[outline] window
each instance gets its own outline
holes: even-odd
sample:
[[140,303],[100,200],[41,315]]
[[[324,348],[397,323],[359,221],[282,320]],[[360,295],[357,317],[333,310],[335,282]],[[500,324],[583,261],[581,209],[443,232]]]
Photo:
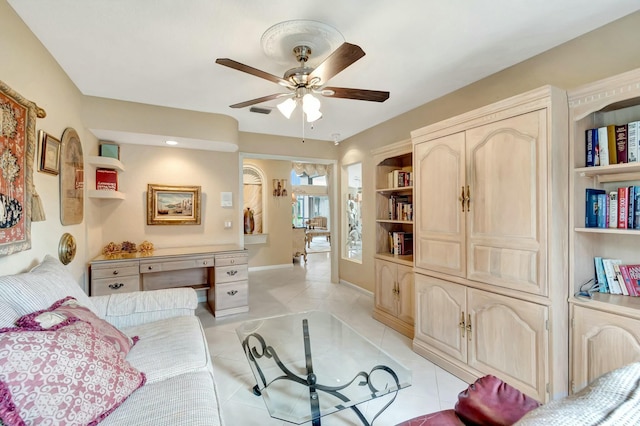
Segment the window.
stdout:
[[362,163],[357,163],[343,167],[343,182],[346,182],[346,186],[343,191],[344,207],[344,215],[345,219],[343,228],[344,242],[343,258],[358,262],[362,262],[362,218],[361,214],[362,192]]

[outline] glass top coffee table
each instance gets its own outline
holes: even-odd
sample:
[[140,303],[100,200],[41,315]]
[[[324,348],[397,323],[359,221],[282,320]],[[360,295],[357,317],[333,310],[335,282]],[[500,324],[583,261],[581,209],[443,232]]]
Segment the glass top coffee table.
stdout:
[[[369,426],[394,400],[398,390],[411,385],[411,372],[405,367],[330,313],[318,311],[311,311],[244,322],[236,330],[257,383],[253,390],[256,395],[262,395],[271,416],[291,423],[300,424],[311,421],[313,426],[320,426],[321,417],[350,407],[365,426]],[[369,422],[358,408],[358,404],[389,394],[387,403]]]

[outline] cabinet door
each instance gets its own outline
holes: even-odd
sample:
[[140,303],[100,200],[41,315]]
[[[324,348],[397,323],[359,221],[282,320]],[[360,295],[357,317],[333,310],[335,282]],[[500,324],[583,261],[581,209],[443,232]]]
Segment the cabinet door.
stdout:
[[398,296],[398,309],[397,313],[398,319],[410,324],[414,325],[414,279],[413,268],[401,265],[397,265],[397,281],[399,293]]
[[375,274],[376,278],[375,295],[375,302],[376,308],[389,314],[395,316],[397,315],[397,297],[394,291],[396,287],[397,265],[394,263],[376,259],[375,262]]
[[465,169],[464,133],[458,133],[435,140],[417,144],[414,149],[414,166],[415,179],[414,206],[416,210],[414,232],[415,267],[423,269],[437,271],[461,277],[465,277],[465,229],[464,214],[460,197],[465,185],[464,173]]
[[465,296],[466,290],[464,286],[419,274],[415,274],[416,298],[416,313],[415,338],[423,342],[434,350],[466,363],[467,358],[466,331],[462,320],[465,316]]
[[467,307],[470,315],[471,331],[468,335],[468,365],[485,374],[494,374],[539,401],[546,401],[546,394],[548,351],[548,333],[546,329],[546,321],[548,317],[548,307],[524,301],[469,288],[467,292]]
[[466,134],[467,182],[470,188],[470,211],[467,218],[467,278],[527,292],[546,295],[545,268],[546,202],[546,119],[545,110],[539,110],[468,130]]
[[599,376],[630,363],[640,361],[640,321],[617,315],[581,307],[576,305],[573,309],[573,326],[572,341],[573,357],[572,379],[573,391],[577,392]]

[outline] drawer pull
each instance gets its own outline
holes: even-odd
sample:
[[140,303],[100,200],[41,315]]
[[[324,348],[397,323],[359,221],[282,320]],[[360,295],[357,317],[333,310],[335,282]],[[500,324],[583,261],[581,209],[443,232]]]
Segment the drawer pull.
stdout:
[[124,283],[116,283],[112,284],[109,284],[108,287],[114,290],[116,290],[122,288],[124,285]]
[[229,296],[233,296],[237,294],[239,292],[236,290],[230,290],[232,291],[228,291],[227,293]]
[[203,261],[203,265],[207,265],[209,263],[207,261]]
[[114,270],[113,273],[113,275],[118,275],[119,273],[119,271],[118,270]]
[[148,266],[148,270],[153,270],[153,266]]
[[232,271],[227,271],[227,274],[230,276],[234,276],[239,272],[236,270],[230,270]]
[[235,260],[232,259],[230,262],[231,264],[235,264]]

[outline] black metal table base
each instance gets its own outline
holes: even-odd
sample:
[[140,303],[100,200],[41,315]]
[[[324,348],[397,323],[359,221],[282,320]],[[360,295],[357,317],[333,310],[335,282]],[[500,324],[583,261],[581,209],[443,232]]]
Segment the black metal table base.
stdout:
[[[321,426],[320,396],[318,392],[324,392],[345,402],[349,402],[349,398],[340,392],[355,383],[359,386],[367,386],[373,395],[379,392],[371,382],[371,374],[382,372],[389,374],[396,383],[396,388],[391,399],[373,418],[370,423],[365,417],[363,413],[354,405],[350,407],[355,413],[364,426],[372,426],[377,417],[385,411],[394,401],[400,386],[396,373],[389,367],[381,365],[376,366],[369,372],[359,371],[353,379],[344,385],[335,387],[327,386],[317,383],[317,378],[313,371],[311,347],[311,341],[307,319],[303,319],[302,324],[305,353],[306,377],[300,377],[287,368],[278,356],[274,348],[267,345],[263,337],[257,333],[252,333],[245,338],[242,344],[244,350],[249,360],[254,364],[262,385],[262,389],[279,380],[289,380],[308,387],[309,391],[309,398],[312,426]],[[257,361],[264,357],[273,360],[284,375],[279,376],[268,382]],[[251,389],[256,396],[261,396],[260,382]],[[250,340],[255,338],[257,345],[251,346]],[[336,408],[346,408],[338,406]]]

